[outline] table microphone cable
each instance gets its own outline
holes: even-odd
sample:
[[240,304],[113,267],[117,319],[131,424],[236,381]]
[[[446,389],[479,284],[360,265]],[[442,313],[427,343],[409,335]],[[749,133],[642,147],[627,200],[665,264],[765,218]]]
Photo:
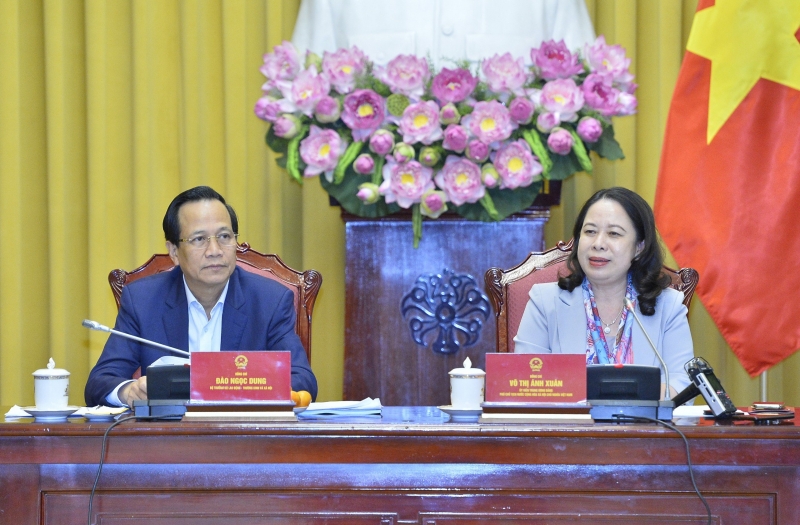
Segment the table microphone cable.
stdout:
[[[173,415],[143,416],[137,416],[133,415],[116,421],[109,426],[104,433],[101,448],[101,455],[97,471],[90,495],[88,510],[88,525],[92,525],[93,500],[102,470],[104,463],[107,447],[108,436],[111,430],[122,423],[133,420],[150,420],[152,421],[179,417],[183,414],[177,414]],[[621,414],[616,414],[613,416],[620,420],[653,422],[664,426],[678,433],[683,440],[686,448],[687,460],[687,464],[691,480],[694,490],[705,507],[707,514],[707,524],[711,525],[712,520],[710,507],[697,486],[693,471],[693,466],[691,462],[689,442],[685,435],[678,428],[671,424],[657,419],[641,416],[633,416]]]
[[108,437],[111,430],[122,423],[133,420],[149,420],[153,421],[162,419],[166,419],[182,417],[183,414],[166,414],[168,415],[146,416],[137,416],[133,415],[119,419],[110,425],[104,433],[101,448],[101,455],[96,475],[91,489],[88,510],[88,525],[92,525],[93,500],[103,467],[106,454]]
[[691,480],[694,490],[705,507],[707,514],[707,524],[712,525],[712,516],[710,507],[707,501],[698,488],[693,471],[693,466],[691,462],[689,442],[687,438],[683,432],[675,426],[664,421],[644,416],[634,416],[623,414],[615,414],[612,416],[621,421],[652,422],[662,425],[680,435],[684,442],[686,450],[687,464]]

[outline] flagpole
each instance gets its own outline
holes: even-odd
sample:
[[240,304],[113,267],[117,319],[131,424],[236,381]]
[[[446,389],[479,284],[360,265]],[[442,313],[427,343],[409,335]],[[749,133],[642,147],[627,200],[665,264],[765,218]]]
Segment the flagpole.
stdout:
[[760,398],[763,402],[768,400],[768,395],[767,391],[768,383],[767,372],[766,370],[760,374]]

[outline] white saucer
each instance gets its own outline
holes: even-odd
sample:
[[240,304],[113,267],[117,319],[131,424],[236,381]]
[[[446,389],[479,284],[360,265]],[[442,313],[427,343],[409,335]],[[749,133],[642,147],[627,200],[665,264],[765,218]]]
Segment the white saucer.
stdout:
[[308,407],[294,407],[293,410],[295,414],[298,414],[306,410],[307,410]]
[[437,407],[442,411],[450,415],[450,421],[455,422],[477,422],[482,413],[482,408],[474,409],[467,409],[455,408],[450,405],[446,405]]
[[82,416],[92,422],[113,422],[116,416],[112,414],[91,414],[87,413]]
[[67,417],[81,408],[77,406],[69,406],[63,409],[39,409],[34,406],[30,406],[28,407],[19,407],[24,411],[31,415],[38,421],[50,422],[55,421],[61,421],[66,420]]

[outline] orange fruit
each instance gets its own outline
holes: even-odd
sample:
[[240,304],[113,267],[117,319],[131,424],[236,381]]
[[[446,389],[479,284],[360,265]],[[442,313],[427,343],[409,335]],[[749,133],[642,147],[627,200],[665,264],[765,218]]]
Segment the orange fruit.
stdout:
[[301,406],[300,404],[301,400],[300,395],[298,392],[292,390],[291,393],[291,398],[297,407]]
[[299,396],[299,401],[300,399],[298,406],[303,407],[308,407],[311,402],[311,396],[309,392],[305,391],[300,391],[298,392]]

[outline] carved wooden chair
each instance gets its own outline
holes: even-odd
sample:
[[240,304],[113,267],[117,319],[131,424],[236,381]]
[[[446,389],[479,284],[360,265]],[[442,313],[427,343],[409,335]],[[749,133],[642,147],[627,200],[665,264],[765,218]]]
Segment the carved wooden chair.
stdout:
[[[296,271],[285,264],[276,254],[264,254],[252,249],[246,242],[237,246],[237,265],[244,270],[258,274],[281,283],[293,292],[296,311],[296,331],[305,349],[310,363],[311,355],[311,329],[312,313],[316,298],[322,283],[322,275],[315,270]],[[168,254],[155,254],[141,266],[129,272],[121,269],[116,269],[110,272],[108,279],[118,308],[122,291],[125,285],[140,278],[172,269],[174,265]]]
[[[528,299],[528,295],[532,286],[537,283],[556,282],[559,277],[559,272],[566,273],[566,261],[573,247],[573,239],[567,243],[559,242],[557,246],[544,252],[533,252],[520,264],[508,270],[492,267],[485,274],[485,283],[495,311],[497,326],[497,352],[514,352],[513,336],[517,333]],[[677,271],[664,266],[664,271],[672,280],[671,287],[684,293],[684,303],[688,309],[699,279],[699,273],[694,268],[683,268]]]

